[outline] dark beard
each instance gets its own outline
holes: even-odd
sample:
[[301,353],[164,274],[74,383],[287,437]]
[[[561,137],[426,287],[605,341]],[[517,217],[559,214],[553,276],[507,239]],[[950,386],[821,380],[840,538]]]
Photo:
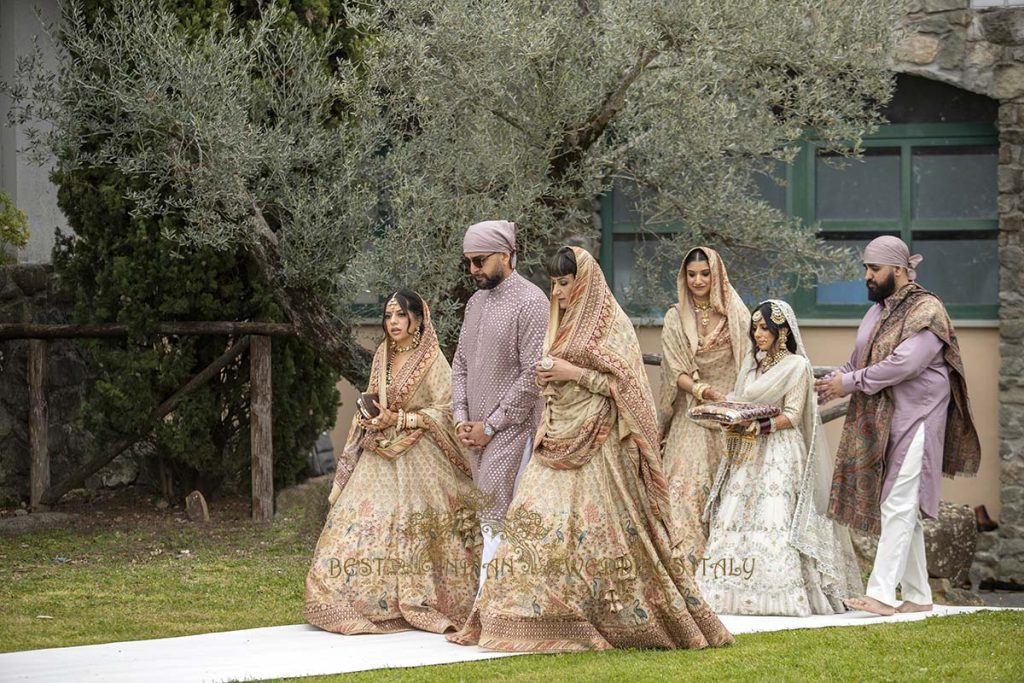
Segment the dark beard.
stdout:
[[487,277],[483,282],[474,278],[474,282],[476,283],[478,289],[483,289],[487,290],[495,288],[502,283],[506,276],[500,272],[491,277]]
[[895,292],[895,279],[894,274],[890,274],[889,278],[880,284],[876,285],[874,288],[868,287],[868,298],[873,302],[878,303],[882,302]]

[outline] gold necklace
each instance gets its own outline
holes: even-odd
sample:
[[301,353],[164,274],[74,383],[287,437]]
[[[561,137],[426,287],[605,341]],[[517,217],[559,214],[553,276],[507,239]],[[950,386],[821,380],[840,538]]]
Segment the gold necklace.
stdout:
[[405,346],[400,346],[391,341],[391,352],[389,356],[386,367],[386,380],[389,385],[392,382],[393,376],[392,370],[395,356],[400,353],[405,353],[418,348],[420,341],[420,336],[418,330],[411,343]]
[[694,307],[698,314],[701,324],[705,328],[709,326],[710,320],[710,312],[714,309],[710,299],[704,303],[699,302],[694,298],[693,303]]
[[766,352],[765,355],[758,364],[760,370],[762,374],[768,371],[772,367],[779,363],[786,356],[790,355],[788,349],[782,349],[772,353]]
[[404,353],[413,350],[418,347],[419,342],[417,340],[413,340],[413,342],[406,346],[402,346],[392,345],[394,352],[399,353]]

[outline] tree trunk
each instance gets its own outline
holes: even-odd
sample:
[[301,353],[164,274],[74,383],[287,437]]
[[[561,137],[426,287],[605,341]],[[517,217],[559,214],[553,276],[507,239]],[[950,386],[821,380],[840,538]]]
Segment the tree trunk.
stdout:
[[350,323],[333,315],[319,294],[309,289],[289,286],[284,280],[277,235],[273,232],[260,211],[254,207],[252,215],[254,238],[247,246],[247,252],[273,293],[275,299],[282,308],[299,336],[347,380],[359,389],[367,385],[373,354],[361,346],[355,339],[350,328]]

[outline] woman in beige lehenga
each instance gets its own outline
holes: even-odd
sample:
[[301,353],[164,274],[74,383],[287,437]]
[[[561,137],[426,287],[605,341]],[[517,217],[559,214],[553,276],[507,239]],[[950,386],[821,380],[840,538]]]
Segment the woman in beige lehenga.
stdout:
[[547,267],[552,279],[552,314],[537,377],[546,403],[533,455],[524,472],[507,516],[504,537],[490,566],[475,610],[464,628],[448,640],[503,651],[577,651],[628,647],[697,648],[729,644],[733,638],[701,597],[685,563],[671,556],[671,544],[662,517],[667,509],[667,486],[661,468],[655,407],[635,331],[608,288],[597,262],[583,249],[565,247],[558,252]]
[[721,430],[709,428],[686,417],[687,410],[699,401],[721,401],[732,388],[743,360],[750,354],[749,311],[731,285],[722,259],[716,251],[707,247],[697,247],[687,252],[677,278],[678,303],[669,308],[665,316],[662,337],[662,385],[658,406],[662,437],[663,465],[668,482],[671,505],[670,522],[677,556],[686,559],[692,571],[703,558],[707,540],[707,530],[701,519],[724,448]]
[[305,583],[305,616],[309,624],[342,634],[393,632],[412,628],[440,633],[463,626],[476,594],[481,539],[474,509],[477,498],[466,459],[455,434],[451,418],[451,368],[440,350],[427,307],[417,293],[400,289],[386,304],[383,326],[387,337],[375,353],[367,392],[378,394],[379,415],[369,419],[355,416],[330,495],[331,507]]

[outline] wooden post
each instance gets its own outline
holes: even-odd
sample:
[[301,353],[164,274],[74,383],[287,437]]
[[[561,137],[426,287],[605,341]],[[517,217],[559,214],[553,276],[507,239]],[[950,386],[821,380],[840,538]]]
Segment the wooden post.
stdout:
[[272,433],[272,406],[271,349],[271,336],[252,336],[250,366],[250,406],[252,501],[252,519],[257,522],[271,522],[273,514]]
[[33,510],[43,507],[40,502],[43,495],[50,485],[50,462],[48,450],[48,413],[45,389],[48,349],[46,340],[32,339],[29,343],[29,365],[28,369],[29,389],[29,439],[31,456],[30,473],[30,502]]

